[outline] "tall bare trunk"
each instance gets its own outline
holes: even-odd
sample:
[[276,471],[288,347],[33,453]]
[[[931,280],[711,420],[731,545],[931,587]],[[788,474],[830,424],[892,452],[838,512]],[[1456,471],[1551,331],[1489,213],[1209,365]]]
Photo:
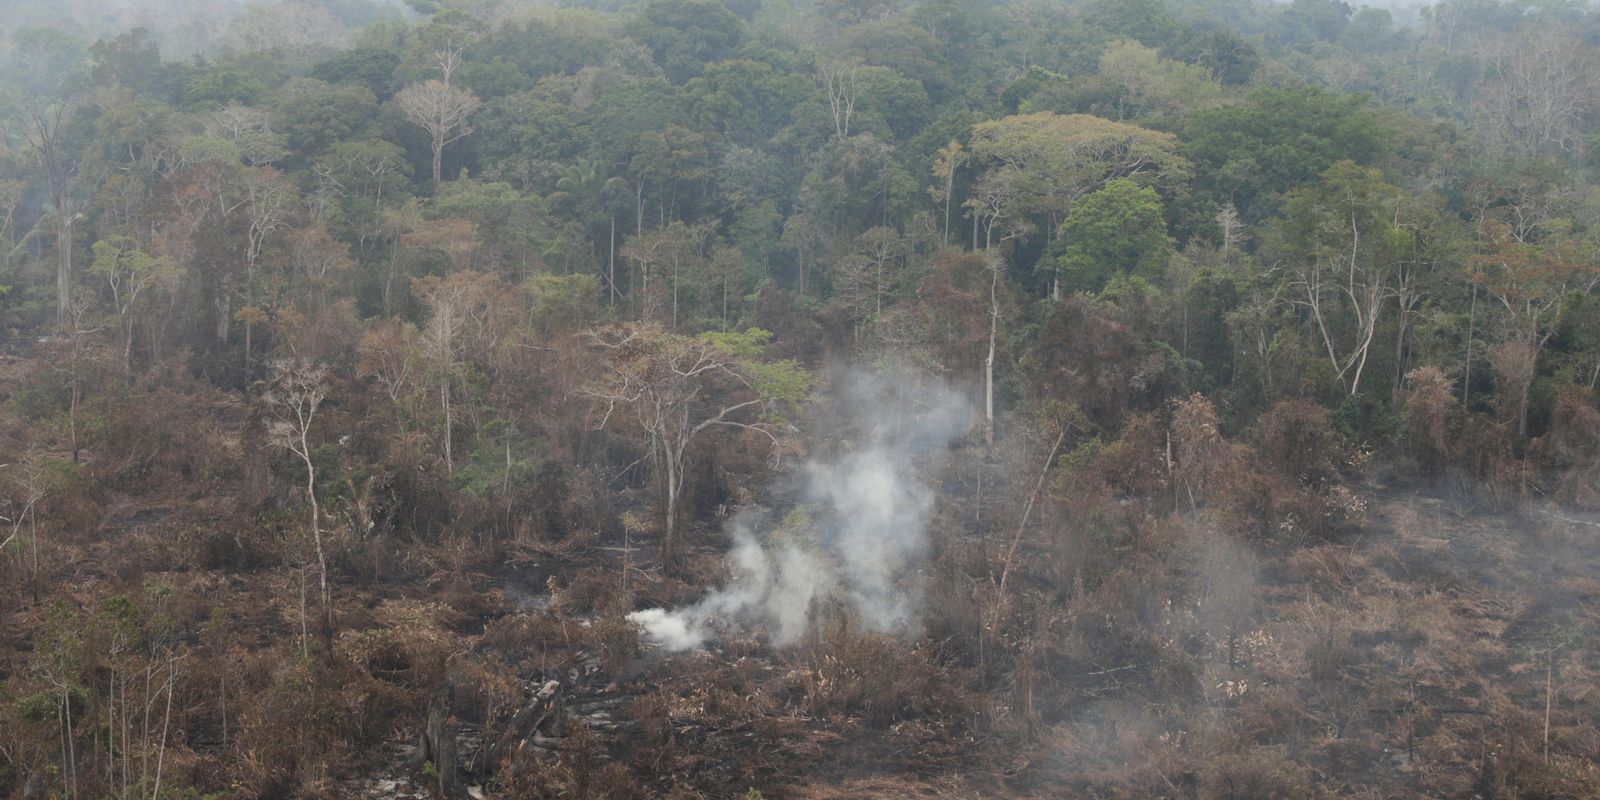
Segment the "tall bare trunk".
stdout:
[[991,263],[991,315],[991,323],[989,335],[987,357],[985,363],[985,436],[987,446],[992,446],[994,435],[994,373],[999,312],[997,297],[997,290],[999,271],[997,264]]
[[329,664],[333,662],[333,616],[328,579],[327,561],[320,526],[320,508],[315,489],[315,467],[310,455],[309,446],[304,426],[300,433],[301,444],[301,453],[307,472],[307,492],[311,507],[311,524],[314,546],[319,568],[319,586],[322,616],[321,637],[323,641],[324,655]]
[[55,199],[57,218],[57,309],[58,319],[64,323],[70,315],[70,299],[72,284],[72,265],[73,213],[65,207],[65,196],[58,193]]
[[451,402],[450,404],[448,369],[445,376],[441,383],[441,399],[445,425],[443,446],[448,475],[453,476],[452,436],[453,432]]
[[681,464],[677,463],[679,456],[673,453],[670,447],[663,447],[663,466],[667,473],[665,484],[665,510],[664,531],[661,549],[661,560],[664,566],[670,566],[675,541],[678,497],[681,489],[679,475]]
[[1462,403],[1464,407],[1470,404],[1470,394],[1472,367],[1473,341],[1475,324],[1475,314],[1478,295],[1477,285],[1474,283],[1469,313],[1469,323],[1467,332],[1463,374],[1463,396]]

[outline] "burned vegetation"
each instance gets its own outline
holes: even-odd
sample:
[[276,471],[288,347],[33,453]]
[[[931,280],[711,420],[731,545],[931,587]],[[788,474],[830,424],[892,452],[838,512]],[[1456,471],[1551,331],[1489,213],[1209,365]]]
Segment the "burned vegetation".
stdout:
[[1600,301],[1598,16],[1579,3],[1444,0],[1425,8],[1356,8],[1334,0],[747,2],[542,3],[531,0],[291,0],[263,4],[7,0],[0,69],[0,798],[78,800],[777,798],[1584,798],[1600,796]]

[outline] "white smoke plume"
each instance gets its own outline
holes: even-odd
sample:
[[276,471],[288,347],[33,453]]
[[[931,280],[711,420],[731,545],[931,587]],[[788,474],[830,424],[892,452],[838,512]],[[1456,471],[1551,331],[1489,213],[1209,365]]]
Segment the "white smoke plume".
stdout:
[[634,612],[627,617],[670,652],[694,649],[724,632],[761,631],[778,647],[793,643],[806,632],[819,602],[832,599],[842,602],[861,626],[877,632],[905,631],[915,624],[920,601],[915,573],[928,551],[927,527],[933,510],[933,492],[915,479],[915,458],[942,449],[970,425],[973,413],[966,400],[942,385],[898,385],[879,378],[854,376],[840,383],[833,411],[852,420],[828,414],[839,432],[857,428],[859,441],[841,446],[845,453],[833,459],[813,459],[802,468],[797,510],[776,526],[771,515],[757,511],[741,513],[729,528],[734,545],[727,556],[730,581],[693,605],[673,611],[658,608]]

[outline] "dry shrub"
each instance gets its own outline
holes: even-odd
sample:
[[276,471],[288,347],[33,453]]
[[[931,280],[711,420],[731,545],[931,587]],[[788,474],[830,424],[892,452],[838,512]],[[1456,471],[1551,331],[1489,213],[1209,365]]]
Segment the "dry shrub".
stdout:
[[610,672],[615,673],[638,656],[640,643],[638,627],[619,612],[594,619],[587,626],[589,647],[595,651]]
[[1600,409],[1596,409],[1594,392],[1578,386],[1567,386],[1559,394],[1552,409],[1549,432],[1535,444],[1535,454],[1543,468],[1552,474],[1556,499],[1585,508],[1600,508]]
[[1175,404],[1171,425],[1171,455],[1176,463],[1174,475],[1175,491],[1181,493],[1178,503],[1186,502],[1191,511],[1206,505],[1237,498],[1247,475],[1245,452],[1243,448],[1227,441],[1220,432],[1214,405],[1199,393]]
[[780,794],[774,792],[773,797],[788,797],[797,800],[967,800],[984,795],[953,780],[934,783],[907,777],[880,776],[839,782],[811,783],[786,789]]
[[970,700],[957,688],[961,682],[927,644],[910,645],[890,636],[841,631],[814,642],[805,655],[805,667],[790,672],[789,681],[801,693],[800,706],[805,713],[842,718],[859,717],[872,727],[881,728],[899,721],[929,718],[951,720],[965,717],[970,709]]
[[649,765],[652,775],[690,775],[698,787],[722,786],[721,796],[750,784],[738,784],[734,776],[770,775],[804,768],[822,759],[826,746],[839,738],[823,722],[796,714],[793,707],[802,692],[794,685],[795,672],[779,669],[752,645],[730,640],[724,652],[687,654],[641,665],[654,672],[662,683],[624,706],[628,719],[637,721],[623,735],[624,751],[632,763]]
[[534,800],[627,800],[649,796],[639,784],[626,764],[608,760],[600,737],[584,722],[578,721],[569,725],[555,764],[542,763],[532,749],[521,750],[505,772],[511,776],[505,787],[506,796]]
[[115,487],[142,492],[165,487],[193,496],[222,481],[238,477],[242,452],[232,431],[245,413],[237,395],[203,383],[162,373],[160,385],[141,387],[138,393],[107,405],[104,428],[100,431],[92,477]]
[[554,615],[547,614],[513,614],[489,621],[484,628],[480,642],[482,648],[505,653],[529,653],[537,649],[546,654],[552,645],[560,646],[569,635],[565,633],[562,621]]
[[[1057,634],[1042,644],[1042,658],[1052,681],[1095,695],[1110,691],[1144,693],[1155,704],[1183,705],[1199,697],[1199,665],[1165,630],[1170,607],[1166,600],[1175,593],[1169,575],[1153,557],[1109,574],[1099,587],[1075,604]],[[1064,707],[1050,711],[1061,715],[1071,710]]]
[[494,654],[476,655],[451,661],[448,679],[451,714],[463,720],[481,725],[487,741],[502,731],[504,725],[523,707],[525,696],[523,680],[516,670]]
[[1238,663],[1239,637],[1250,629],[1258,612],[1257,589],[1260,567],[1254,552],[1216,525],[1202,521],[1189,527],[1175,549],[1171,569],[1187,576],[1187,608],[1192,609],[1194,632],[1211,645],[1211,655],[1232,667]]
[[1509,426],[1521,432],[1528,412],[1526,390],[1535,377],[1538,353],[1538,348],[1530,342],[1510,341],[1489,348],[1488,359],[1496,380],[1495,406],[1503,421]]
[[564,585],[552,594],[552,604],[567,613],[580,614],[624,611],[629,599],[622,596],[622,570],[599,566],[585,568],[571,575]]
[[1277,532],[1286,538],[1296,541],[1309,537],[1331,538],[1339,534],[1352,531],[1358,527],[1364,518],[1367,510],[1365,497],[1341,485],[1331,485],[1318,488],[1305,487],[1286,490],[1274,497],[1273,511],[1277,519]]
[[1468,741],[1462,743],[1474,749],[1479,768],[1473,791],[1477,797],[1541,800],[1600,797],[1600,767],[1592,758],[1593,751],[1569,746],[1559,728],[1553,729],[1550,757],[1547,764],[1542,747],[1542,714],[1530,707],[1520,707],[1503,699],[1494,703],[1494,709],[1479,726],[1462,732]]
[[1277,684],[1266,684],[1250,690],[1238,697],[1230,723],[1230,735],[1221,742],[1223,749],[1236,752],[1251,749],[1255,746],[1281,745],[1296,740],[1306,723],[1304,703],[1288,686]]
[[[1164,457],[1166,446],[1158,418],[1153,414],[1141,414],[1131,417],[1114,443],[1104,446],[1093,443],[1066,457],[1070,464],[1088,460],[1078,472],[1085,478],[1102,480],[1117,496],[1157,499],[1169,496],[1168,488],[1169,476]],[[1083,494],[1086,488],[1068,486],[1070,493]]]
[[1538,483],[1538,477],[1534,462],[1525,455],[1519,455],[1509,442],[1496,449],[1492,443],[1487,445],[1486,464],[1482,479],[1482,487],[1494,505],[1502,509],[1516,508],[1528,500]]
[[358,681],[355,675],[330,676],[311,660],[289,657],[285,651],[269,649],[243,657],[239,689],[232,693],[238,703],[234,744],[239,754],[238,774],[241,796],[255,798],[323,796],[339,768],[347,768],[357,761],[349,746],[361,740],[360,710],[349,707],[350,694],[338,691],[338,684]]
[[1307,768],[1292,761],[1282,747],[1256,747],[1247,750],[1222,753],[1208,760],[1202,772],[1197,797],[1201,800],[1303,800],[1317,796]]
[[1325,591],[1337,588],[1350,578],[1352,568],[1359,566],[1357,554],[1348,546],[1343,544],[1322,543],[1302,548],[1293,549],[1283,555],[1276,567],[1279,578],[1297,586],[1306,586]]
[[1336,478],[1335,464],[1339,461],[1340,448],[1327,410],[1315,402],[1305,399],[1291,399],[1278,402],[1261,418],[1256,443],[1257,458],[1267,472],[1307,486],[1321,485]]
[[398,599],[382,602],[372,611],[376,629],[364,633],[346,632],[341,635],[340,648],[348,650],[351,661],[360,665],[375,677],[393,681],[420,690],[430,690],[442,681],[449,656],[460,649],[461,640],[449,631],[455,612],[443,604]]
[[1187,796],[1179,784],[1191,784],[1190,776],[1195,770],[1194,760],[1183,743],[1190,737],[1189,732],[1176,727],[1173,719],[1155,715],[1143,703],[1111,701],[1098,704],[1074,716],[1071,721],[1049,727],[1040,734],[1038,747],[1023,754],[1028,785],[1044,788],[1039,797],[1091,797],[1138,798]]
[[1453,381],[1437,367],[1429,366],[1412,370],[1405,377],[1406,390],[1402,398],[1405,418],[1405,439],[1408,451],[1423,476],[1432,477],[1440,473],[1456,451],[1447,434],[1447,426],[1450,418],[1459,408],[1455,397]]
[[1116,430],[1129,413],[1153,410],[1181,390],[1184,379],[1178,360],[1114,317],[1115,309],[1094,299],[1076,295],[1052,306],[1025,368],[1028,385],[1035,387],[1041,400],[1063,402],[1080,407],[1097,429]]
[[455,496],[450,487],[450,480],[446,470],[436,454],[432,439],[421,432],[394,432],[384,438],[379,462],[372,465],[362,487],[367,496],[367,514],[371,523],[370,535],[385,537],[404,531],[418,537],[435,538],[452,529]]

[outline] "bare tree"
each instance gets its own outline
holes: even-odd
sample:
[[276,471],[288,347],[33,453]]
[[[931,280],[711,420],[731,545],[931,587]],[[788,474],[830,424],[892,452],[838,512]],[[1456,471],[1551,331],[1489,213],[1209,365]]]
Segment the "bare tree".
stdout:
[[57,283],[57,318],[64,322],[69,316],[71,304],[73,231],[74,224],[81,216],[79,204],[70,191],[71,182],[77,171],[77,158],[72,147],[62,140],[67,106],[61,102],[46,106],[30,106],[27,112],[28,124],[24,131],[25,140],[44,170],[56,229]]
[[90,317],[91,305],[87,297],[81,295],[70,298],[68,314],[59,329],[66,342],[66,357],[55,365],[56,370],[64,376],[68,389],[68,415],[70,444],[73,463],[78,463],[80,454],[79,413],[83,399],[84,387],[100,351],[93,337],[105,327]]
[[1494,38],[1484,54],[1485,80],[1479,104],[1479,127],[1489,147],[1517,157],[1535,157],[1579,152],[1583,145],[1583,126],[1595,102],[1593,81],[1594,61],[1589,48],[1574,36],[1551,30],[1530,30],[1520,35]]
[[45,467],[36,454],[30,454],[19,463],[0,465],[0,469],[5,471],[11,489],[3,507],[6,513],[0,515],[0,522],[10,523],[10,531],[0,543],[1,552],[20,537],[24,523],[29,526],[29,538],[30,586],[36,602],[38,597],[39,547],[37,507],[50,494],[50,479]]
[[836,129],[836,136],[840,141],[849,137],[851,119],[859,91],[857,75],[860,64],[852,60],[835,61],[819,57],[816,63],[817,76],[826,94]]
[[24,196],[25,184],[19,180],[0,180],[0,268],[8,267],[15,242],[15,231],[16,213]]
[[1291,270],[1288,279],[1294,303],[1304,310],[1333,370],[1351,396],[1358,394],[1382,315],[1393,297],[1394,261],[1391,244],[1395,227],[1386,214],[1400,202],[1400,190],[1382,181],[1378,173],[1344,161],[1326,172],[1320,185],[1297,192],[1288,203],[1285,220],[1276,231],[1271,250],[1285,257]]
[[994,440],[994,380],[998,330],[1001,313],[998,290],[1001,274],[1004,268],[1004,262],[992,252],[985,252],[985,267],[990,274],[989,305],[989,328],[987,353],[984,364],[985,400],[985,444],[992,447]]
[[277,171],[268,167],[244,169],[240,183],[244,195],[240,205],[246,214],[247,223],[244,256],[245,273],[243,277],[242,298],[248,313],[244,315],[244,366],[249,369],[252,353],[253,320],[258,312],[255,308],[256,269],[270,237],[288,224],[298,195],[297,190]]
[[408,86],[396,95],[396,100],[410,121],[424,129],[430,135],[432,152],[432,175],[436,183],[441,180],[442,153],[445,146],[470,134],[472,130],[466,120],[480,107],[481,101],[469,91],[450,86],[446,81],[434,79]]
[[1600,271],[1572,252],[1571,242],[1557,242],[1543,246],[1520,243],[1507,226],[1493,223],[1485,225],[1490,237],[1477,260],[1478,270],[1472,280],[1501,306],[1501,343],[1490,351],[1491,366],[1512,392],[1509,414],[1516,419],[1519,434],[1526,435],[1529,395],[1537,369],[1537,358],[1559,328],[1557,324],[1569,292],[1589,293],[1600,281]]
[[891,289],[898,274],[904,267],[910,244],[895,229],[879,226],[866,231],[853,238],[851,251],[837,266],[835,272],[840,294],[854,307],[860,317],[883,314],[885,296]]
[[240,158],[251,166],[260,167],[281,159],[289,153],[285,138],[271,129],[271,115],[267,110],[236,103],[232,103],[208,114],[204,122],[205,135],[233,143],[238,149]]
[[967,161],[969,154],[958,140],[952,140],[938,151],[932,167],[932,175],[943,182],[942,190],[936,186],[927,188],[929,195],[936,201],[942,201],[943,217],[941,237],[941,244],[948,245],[953,202],[955,176],[960,167]]
[[454,406],[452,396],[463,351],[485,353],[495,350],[496,328],[493,322],[500,308],[496,300],[501,287],[493,275],[464,271],[442,277],[432,276],[414,281],[413,290],[433,312],[419,340],[430,363],[430,378],[437,383],[444,427],[442,439],[443,454],[448,473],[453,475]]
[[629,410],[645,439],[649,455],[658,470],[665,511],[661,547],[663,561],[670,561],[675,542],[680,501],[687,476],[690,447],[701,435],[718,426],[756,432],[771,441],[777,453],[779,427],[767,410],[777,400],[797,402],[807,383],[803,373],[793,363],[755,366],[749,360],[764,338],[747,333],[688,337],[671,334],[652,324],[635,324],[598,331],[589,337],[605,360],[604,373],[579,391],[595,402],[600,416],[594,428],[604,430],[621,411]]
[[302,462],[305,470],[307,496],[310,506],[310,527],[319,573],[319,591],[322,611],[321,634],[326,659],[332,661],[333,613],[328,578],[327,562],[320,522],[320,508],[316,492],[316,471],[310,440],[310,433],[317,413],[327,393],[327,368],[299,360],[279,360],[272,364],[271,388],[262,398],[273,417],[267,424],[268,439],[274,445],[288,450]]

